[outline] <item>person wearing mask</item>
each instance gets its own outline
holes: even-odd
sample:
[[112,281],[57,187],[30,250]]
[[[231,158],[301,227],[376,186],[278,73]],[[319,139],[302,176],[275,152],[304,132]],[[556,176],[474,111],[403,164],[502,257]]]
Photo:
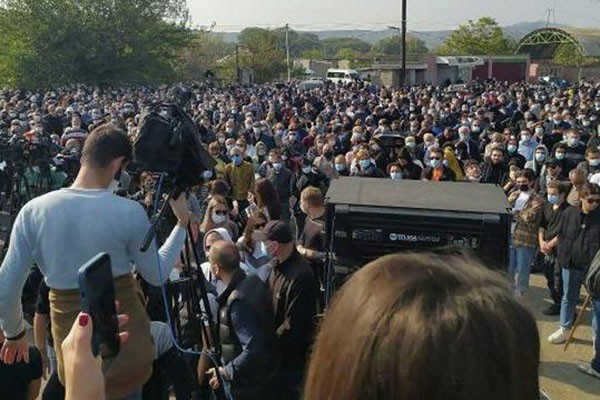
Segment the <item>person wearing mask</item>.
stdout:
[[577,166],[572,164],[566,160],[567,145],[563,143],[558,143],[553,147],[553,151],[554,157],[557,161],[561,163],[563,173],[568,174],[572,169]]
[[560,318],[560,324],[559,329],[548,337],[549,342],[555,344],[564,343],[568,337],[573,325],[576,305],[579,299],[581,286],[593,258],[600,249],[600,210],[598,206],[600,202],[600,186],[586,182],[579,191],[580,207],[573,206],[564,211],[556,238],[558,242],[557,255],[557,262],[562,267],[563,289],[563,296],[561,301]]
[[456,177],[453,170],[445,166],[443,162],[444,158],[443,151],[438,148],[431,148],[429,157],[430,161],[430,166],[424,169],[421,176],[421,180],[438,181],[456,181]]
[[[43,372],[43,367],[41,355],[39,350],[33,346],[29,346],[27,350],[27,355],[23,359],[13,363],[6,363],[0,359],[0,392],[3,398],[18,400],[34,400],[38,398],[40,390]],[[0,346],[2,346],[6,339],[1,330],[0,333]]]
[[551,120],[546,124],[545,129],[545,136],[550,136],[556,131],[563,131],[572,127],[569,124],[563,121],[563,116],[557,112],[553,114],[553,115]]
[[268,253],[274,258],[274,264],[269,277],[269,285],[275,318],[276,340],[281,358],[280,374],[277,380],[278,384],[275,389],[277,398],[295,400],[300,399],[302,382],[311,344],[315,330],[315,323],[314,318],[318,313],[318,282],[308,262],[299,254],[289,225],[281,221],[270,221],[263,230],[264,239]]
[[500,133],[496,132],[492,136],[491,142],[489,144],[485,145],[484,152],[484,160],[486,160],[490,157],[492,150],[499,148],[503,150],[505,150],[506,149],[504,136]]
[[[64,384],[65,370],[61,346],[79,312],[78,269],[96,255],[100,249],[108,253],[112,261],[112,274],[115,279],[115,297],[120,302],[121,310],[129,315],[128,327],[132,333],[127,346],[123,346],[119,354],[105,370],[109,398],[120,398],[137,394],[151,374],[153,361],[153,350],[149,319],[142,301],[142,291],[132,272],[132,263],[150,285],[161,286],[169,275],[183,246],[190,217],[185,195],[170,202],[177,224],[159,251],[154,240],[147,252],[141,252],[138,244],[143,242],[150,224],[145,211],[139,203],[115,195],[108,189],[132,156],[131,143],[126,133],[111,124],[105,124],[94,130],[87,139],[82,152],[81,167],[75,181],[71,187],[48,193],[31,201],[21,209],[16,219],[8,250],[0,271],[0,324],[7,338],[0,352],[0,358],[6,363],[22,360],[28,348],[20,303],[22,290],[32,264],[38,265],[50,290],[51,322],[60,379]],[[70,244],[69,251],[61,251],[66,243]]]
[[471,129],[467,126],[462,126],[458,128],[459,139],[454,143],[454,148],[460,149],[461,154],[459,159],[466,160],[472,159],[479,160],[481,155],[479,151],[479,147],[477,143],[471,139]]
[[416,180],[420,180],[423,170],[422,163],[419,161],[414,159],[412,151],[405,146],[400,149],[398,156],[398,163],[402,166],[403,174],[404,179]]
[[267,282],[271,267],[271,257],[267,254],[264,241],[260,240],[260,232],[266,225],[268,221],[267,217],[258,210],[250,216],[246,224],[243,234],[237,242],[238,249],[240,253],[241,262],[248,266],[247,272],[256,274],[263,282]]
[[436,142],[434,136],[430,133],[426,133],[423,137],[423,142],[417,145],[415,149],[415,153],[417,158],[419,159],[423,159],[425,155],[432,147],[436,146]]
[[390,178],[393,180],[400,180],[404,179],[404,175],[403,168],[399,163],[393,163],[389,165],[389,170]]
[[346,177],[350,175],[350,172],[346,162],[345,156],[341,155],[339,155],[335,157],[334,164],[335,169],[338,175],[338,177]]
[[545,174],[545,161],[549,159],[548,150],[544,145],[538,145],[535,150],[533,159],[526,162],[525,169],[531,169],[534,173],[537,179],[541,175]]
[[540,252],[543,256],[543,268],[550,294],[553,303],[542,311],[544,315],[553,316],[559,315],[562,295],[562,267],[558,264],[556,259],[558,242],[557,236],[562,214],[570,206],[566,202],[566,186],[558,181],[551,181],[546,188],[546,200],[542,208],[541,213],[540,227],[538,233],[538,240]]
[[518,140],[514,138],[510,138],[507,142],[507,157],[509,161],[514,159],[517,161],[520,168],[523,169],[527,161],[525,157],[519,153],[518,148],[519,148],[519,144]]
[[567,185],[566,178],[562,174],[562,168],[560,163],[553,159],[550,159],[546,161],[544,169],[544,173],[539,176],[536,181],[535,189],[542,197],[546,196],[546,188],[550,182],[556,181],[564,185],[566,190]]
[[585,174],[588,181],[591,181],[595,174],[600,174],[600,150],[596,147],[588,147],[585,152],[585,161],[580,162],[577,167],[577,168],[582,170]]
[[350,176],[363,177],[383,177],[383,174],[376,166],[371,158],[370,153],[366,150],[360,150],[357,154],[354,162],[351,168]]
[[292,177],[292,172],[284,166],[280,156],[276,155],[273,161],[273,167],[267,174],[266,179],[272,183],[278,195],[278,197],[281,207],[281,219],[288,222],[290,218],[290,192]]
[[521,131],[519,146],[518,149],[519,154],[523,156],[527,162],[533,160],[535,151],[538,145],[538,143],[534,140],[530,130],[529,129],[525,129]]
[[579,131],[574,129],[569,129],[566,134],[566,140],[567,148],[565,156],[565,161],[569,166],[569,170],[578,166],[582,162],[586,160],[585,155],[586,147],[581,141],[581,135]]
[[[208,255],[212,275],[225,286],[216,299],[218,310],[216,318],[220,333],[219,337],[223,367],[219,367],[219,372],[222,379],[231,385],[232,396],[240,400],[261,398],[270,395],[270,388],[268,382],[269,372],[272,368],[274,358],[273,349],[273,315],[267,286],[255,275],[245,273],[240,267],[240,257],[236,244],[226,241],[217,241],[211,246]],[[221,384],[214,368],[208,370],[209,385],[216,390]]]
[[267,148],[264,143],[260,141],[256,143],[255,148],[255,154],[252,158],[252,162],[256,172],[258,172],[259,167],[267,160],[267,155],[268,151]]
[[504,157],[504,151],[500,148],[494,148],[491,152],[488,160],[482,163],[480,171],[481,175],[481,183],[493,184],[500,185],[504,175],[507,170],[507,166]]
[[[238,235],[238,230],[237,226],[229,217],[229,210],[227,201],[222,195],[213,195],[208,202],[203,220],[199,226],[199,233],[197,241],[198,250],[204,250],[199,246],[201,246],[208,232],[221,228],[226,230],[231,238],[237,239]],[[199,251],[199,254],[204,255],[204,251]]]
[[517,176],[515,189],[508,195],[508,200],[512,208],[513,219],[509,262],[509,276],[515,289],[515,295],[521,298],[529,286],[530,265],[536,253],[537,247],[537,238],[541,215],[540,211],[543,204],[543,200],[533,192],[533,186],[535,182],[535,177],[532,170],[526,169]]
[[464,175],[462,161],[458,160],[451,146],[448,145],[443,148],[444,158],[443,162],[445,166],[452,170],[454,172],[456,181],[464,181]]
[[254,186],[255,181],[254,170],[252,164],[243,160],[242,155],[242,150],[236,147],[234,147],[231,151],[232,162],[226,165],[225,170],[225,180],[231,189],[231,197],[233,204],[232,216],[235,218],[239,215],[240,211],[244,210],[248,207],[249,203],[247,199],[248,193],[252,191]]
[[260,124],[260,122],[254,122],[253,125],[253,131],[252,142],[256,143],[260,142],[264,144],[266,148],[266,152],[276,147],[275,141],[272,137],[267,134],[267,127]]

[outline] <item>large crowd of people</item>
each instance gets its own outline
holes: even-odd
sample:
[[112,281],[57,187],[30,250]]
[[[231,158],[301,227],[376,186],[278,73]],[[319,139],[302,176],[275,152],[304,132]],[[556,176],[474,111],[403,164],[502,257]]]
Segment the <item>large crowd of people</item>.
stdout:
[[[373,347],[383,351],[395,342],[408,353],[422,347],[442,353],[451,345],[433,336],[417,345],[427,328],[415,326],[413,331],[399,329],[406,338],[389,338],[379,323],[386,316],[362,320],[360,316],[386,306],[387,317],[413,311],[424,317],[422,324],[443,326],[450,338],[455,325],[437,324],[435,318],[452,318],[429,309],[433,300],[413,295],[408,282],[368,307],[369,284],[388,285],[390,280],[377,275],[393,261],[375,263],[356,276],[358,297],[345,287],[324,317],[323,328],[314,342],[326,288],[325,195],[331,180],[347,177],[462,182],[467,192],[470,185],[498,185],[504,190],[513,212],[507,287],[490,275],[456,277],[435,259],[424,261],[423,269],[476,290],[484,283],[498,286],[496,296],[508,309],[486,312],[487,297],[474,292],[479,313],[526,325],[527,334],[503,332],[516,348],[533,350],[515,384],[523,388],[497,398],[526,399],[537,390],[538,342],[527,335],[538,331],[518,305],[528,288],[532,265],[545,272],[552,303],[543,313],[559,317],[557,330],[547,341],[564,344],[572,328],[583,281],[600,245],[600,84],[586,80],[568,87],[520,82],[513,84],[490,81],[440,87],[425,85],[402,88],[380,88],[367,82],[321,86],[305,91],[294,83],[231,87],[192,85],[187,111],[198,127],[198,140],[215,161],[214,169],[205,171],[187,195],[171,201],[174,226],[145,253],[138,250],[158,201],[156,172],[131,169],[132,149],[149,108],[168,99],[168,88],[96,88],[83,85],[46,91],[0,90],[0,183],[2,207],[13,203],[16,191],[23,199],[0,272],[0,324],[5,337],[0,355],[0,370],[25,359],[39,371],[23,373],[34,383],[26,392],[39,392],[39,378],[48,372],[43,398],[57,399],[69,397],[69,378],[61,346],[79,315],[76,270],[101,250],[110,253],[120,311],[128,315],[128,339],[117,361],[103,364],[108,398],[163,398],[167,390],[151,390],[148,385],[168,381],[179,398],[201,397],[202,388],[227,389],[238,399],[300,398],[305,381],[308,398],[333,398],[342,391],[345,373],[330,381],[330,370],[359,363]],[[192,363],[169,334],[158,288],[168,279],[177,280],[184,267],[178,257],[184,246],[188,225],[195,240],[202,269],[215,294],[210,296],[223,365],[217,369],[205,354]],[[423,376],[403,372],[383,381],[404,386],[408,379],[422,382],[408,391],[374,385],[385,370],[407,371],[387,355],[380,365],[365,360],[349,372],[356,377],[346,398],[443,398],[444,390],[480,390],[482,398],[489,394],[483,385],[466,385],[476,378],[463,376],[445,389],[422,383],[427,371],[417,355],[405,359],[423,368]],[[28,347],[20,304],[22,289],[34,263],[43,275],[34,321],[35,347]],[[354,324],[374,333],[372,337],[355,337],[349,349],[341,335]],[[600,352],[578,370],[600,379]],[[400,281],[402,269],[417,285],[431,286],[408,267],[389,273]],[[458,308],[456,314],[467,326],[478,317]],[[440,358],[435,371],[463,365]],[[23,393],[23,386],[5,384],[0,375],[0,387]],[[600,318],[600,298],[593,300],[594,319]],[[439,288],[452,300],[457,287]],[[408,318],[384,323],[395,328]],[[600,349],[600,335],[595,334],[595,348]],[[471,354],[474,364],[482,355]],[[409,266],[408,258],[396,261]],[[313,359],[307,369],[313,343]]]

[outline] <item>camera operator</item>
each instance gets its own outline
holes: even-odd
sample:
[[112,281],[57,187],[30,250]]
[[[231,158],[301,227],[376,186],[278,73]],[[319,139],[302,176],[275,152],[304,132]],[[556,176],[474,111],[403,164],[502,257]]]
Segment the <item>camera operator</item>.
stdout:
[[116,298],[120,303],[121,311],[131,316],[127,328],[132,334],[127,346],[123,346],[118,356],[105,365],[106,386],[109,398],[122,398],[138,391],[151,374],[153,358],[153,347],[150,331],[150,321],[145,311],[141,289],[131,273],[132,262],[146,281],[155,286],[162,285],[168,276],[184,243],[189,217],[186,198],[182,196],[176,201],[170,203],[178,223],[159,251],[155,242],[145,254],[138,249],[150,225],[144,209],[136,202],[113,195],[108,189],[114,177],[118,175],[132,155],[132,146],[125,133],[112,125],[103,125],[90,134],[84,145],[79,173],[72,187],[52,192],[31,201],[24,206],[16,218],[8,250],[0,271],[0,324],[7,338],[0,352],[0,357],[7,365],[27,358],[27,344],[20,302],[20,295],[31,264],[37,264],[51,289],[50,293],[52,334],[57,352],[59,376],[64,384],[64,367],[61,345],[79,312],[78,268],[100,251],[105,251],[111,256]]

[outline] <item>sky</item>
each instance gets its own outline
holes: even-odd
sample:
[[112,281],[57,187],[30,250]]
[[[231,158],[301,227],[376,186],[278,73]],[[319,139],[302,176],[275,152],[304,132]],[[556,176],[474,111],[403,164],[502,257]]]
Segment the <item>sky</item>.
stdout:
[[[238,31],[248,26],[279,27],[289,23],[293,30],[327,30],[366,29],[381,30],[390,25],[400,25],[401,0],[187,0],[194,24],[199,27],[207,27],[216,22],[215,31]],[[424,0],[408,0],[407,23],[408,30],[419,31],[450,30],[455,28],[461,23],[484,16],[492,16],[503,26],[515,23],[546,20],[548,9],[555,9],[555,23],[581,27],[600,27],[600,0]]]

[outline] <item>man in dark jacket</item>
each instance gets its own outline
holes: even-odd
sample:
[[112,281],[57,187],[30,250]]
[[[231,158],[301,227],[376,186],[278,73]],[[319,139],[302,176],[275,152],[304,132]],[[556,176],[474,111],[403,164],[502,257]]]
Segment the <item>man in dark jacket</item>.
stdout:
[[[272,371],[274,343],[273,315],[267,286],[255,275],[247,275],[240,267],[240,256],[236,245],[232,242],[222,240],[212,244],[208,256],[213,276],[227,285],[224,291],[217,297],[218,313],[218,328],[224,366],[219,368],[220,374],[225,381],[229,381],[236,399],[251,399],[262,398],[267,395],[267,379]],[[215,369],[208,370],[211,376],[209,383],[214,390],[220,385]]]
[[263,231],[267,251],[273,258],[275,263],[272,269],[268,280],[275,317],[276,339],[281,359],[281,375],[278,381],[278,398],[295,400],[300,398],[303,375],[314,333],[315,325],[314,319],[318,311],[318,287],[316,278],[307,261],[299,254],[289,225],[281,221],[270,221],[266,226]]
[[563,292],[560,314],[560,326],[558,330],[548,337],[548,341],[555,344],[564,343],[568,337],[574,321],[575,308],[578,300],[581,287],[586,272],[593,258],[600,248],[600,210],[598,206],[600,202],[600,186],[586,182],[579,191],[579,198],[582,204],[578,207],[571,207],[564,212],[556,239],[558,241],[557,262],[562,266]]
[[285,167],[280,155],[278,154],[274,154],[272,164],[273,168],[268,172],[266,177],[274,186],[278,194],[281,207],[282,217],[283,221],[289,221],[290,217],[290,192],[291,182],[293,174],[289,169]]
[[499,185],[502,179],[508,168],[504,160],[504,152],[502,148],[494,148],[491,152],[489,160],[484,162],[481,166],[482,173],[481,178],[481,183],[487,183]]

